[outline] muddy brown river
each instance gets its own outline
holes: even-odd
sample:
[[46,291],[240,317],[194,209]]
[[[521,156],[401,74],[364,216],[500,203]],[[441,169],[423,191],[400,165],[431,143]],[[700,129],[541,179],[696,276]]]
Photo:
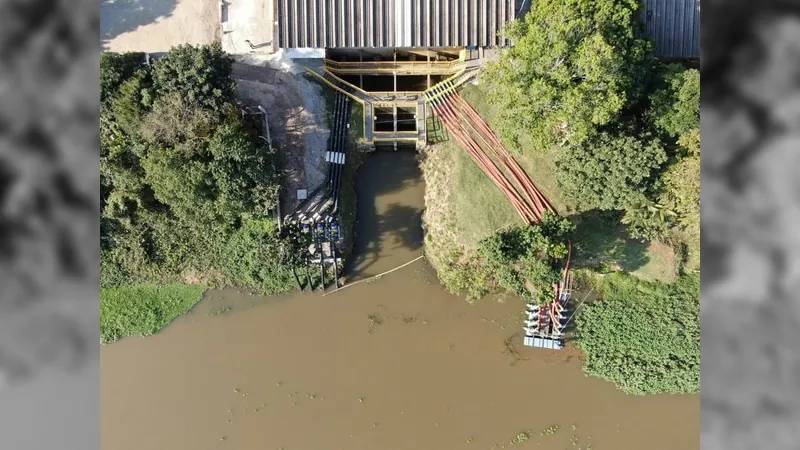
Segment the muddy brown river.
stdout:
[[[628,397],[609,383],[582,375],[578,352],[526,348],[521,345],[520,316],[524,304],[514,298],[488,298],[472,306],[442,289],[434,273],[422,260],[372,282],[366,282],[324,297],[319,292],[262,298],[232,289],[208,292],[196,309],[153,337],[124,339],[101,350],[101,449],[108,450],[168,449],[173,450],[237,449],[242,450],[422,450],[528,448],[533,449],[666,450],[699,448],[699,395]],[[424,187],[412,153],[378,153],[365,162],[359,181],[358,255],[350,268],[351,279],[360,279],[390,269],[421,255],[422,236],[419,227]],[[527,430],[531,437],[516,445],[510,442]]]

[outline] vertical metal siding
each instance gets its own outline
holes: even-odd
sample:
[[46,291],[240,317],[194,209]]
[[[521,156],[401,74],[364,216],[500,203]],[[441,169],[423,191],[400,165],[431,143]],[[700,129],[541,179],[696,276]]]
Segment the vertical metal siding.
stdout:
[[[499,46],[506,45],[505,39],[497,33],[507,22],[515,17],[515,3],[520,0],[275,0],[277,46],[281,48],[313,47],[318,48],[363,47],[457,47],[470,45],[489,46]],[[693,15],[683,19],[688,24],[698,24]],[[670,2],[695,0],[643,0],[647,2]]]
[[700,6],[700,0],[643,0],[642,17],[646,33],[655,42],[655,53],[657,57],[674,58],[699,58]]

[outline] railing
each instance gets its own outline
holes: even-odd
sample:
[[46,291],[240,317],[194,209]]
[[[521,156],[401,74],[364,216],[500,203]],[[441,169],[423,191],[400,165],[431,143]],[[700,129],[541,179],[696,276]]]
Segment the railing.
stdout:
[[360,88],[340,78],[328,70],[328,68],[324,66],[323,71],[338,82],[355,90],[367,97],[369,97],[371,94]]
[[[305,67],[306,72],[323,82],[335,90],[341,92],[356,101],[363,105],[364,101],[360,98],[350,93],[338,86],[337,86],[315,71],[307,67]],[[346,85],[356,87],[342,81],[337,78],[337,81],[340,81]]]
[[374,107],[391,108],[395,106],[402,107],[416,107],[419,103],[416,101],[405,101],[401,100],[393,101],[381,101],[377,100],[372,102]]
[[[447,94],[455,90],[460,85],[456,83],[456,80],[464,74],[465,70],[463,69],[450,77],[438,83],[424,92],[427,101],[431,101],[437,98]],[[446,86],[449,82],[450,86]]]
[[435,73],[449,73],[459,70],[465,66],[465,61],[460,59],[453,61],[368,61],[358,62],[354,61],[342,62],[325,59],[325,63],[326,67],[333,71],[340,73],[368,73],[373,74],[403,72],[404,73],[426,74]]
[[377,99],[380,99],[388,97],[418,97],[424,93],[424,91],[375,91],[368,94]]

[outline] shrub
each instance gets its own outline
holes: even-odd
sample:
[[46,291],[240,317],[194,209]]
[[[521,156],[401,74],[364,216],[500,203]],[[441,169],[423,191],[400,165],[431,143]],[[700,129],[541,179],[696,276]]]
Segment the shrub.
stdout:
[[510,293],[518,295],[527,301],[533,301],[542,304],[552,300],[552,284],[560,279],[564,263],[568,253],[567,242],[575,226],[567,219],[546,213],[539,224],[502,230],[486,238],[479,243],[477,254],[478,262],[488,270],[487,276],[494,284]]
[[586,374],[610,381],[625,392],[634,394],[669,393],[694,393],[700,390],[700,340],[699,275],[684,276],[677,283],[670,285],[641,281],[627,274],[616,273],[607,276],[600,284],[601,299],[588,306],[578,315],[576,341],[585,356],[583,368]]
[[218,44],[208,46],[179,46],[150,66],[141,65],[140,55],[104,55],[101,70],[108,105],[101,110],[101,234],[102,286],[111,287],[134,283],[200,282],[214,286],[236,282],[266,293],[285,290],[286,275],[294,261],[275,259],[280,254],[279,241],[268,227],[278,198],[279,177],[275,167],[275,156],[263,146],[238,113],[232,94],[231,61]]
[[556,164],[556,169],[559,175],[558,181],[565,195],[572,199],[584,209],[596,208],[609,210],[624,209],[644,195],[652,190],[660,170],[667,159],[666,153],[658,139],[646,134],[639,137],[630,135],[624,129],[613,133],[605,132],[579,146],[574,146],[560,152]]

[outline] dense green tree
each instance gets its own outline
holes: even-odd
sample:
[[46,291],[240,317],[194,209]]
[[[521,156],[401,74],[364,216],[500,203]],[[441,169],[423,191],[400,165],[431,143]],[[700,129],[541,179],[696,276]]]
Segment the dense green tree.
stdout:
[[639,200],[634,202],[628,207],[624,216],[622,219],[622,223],[627,225],[629,234],[633,237],[650,240],[664,239],[668,237],[670,228],[674,222],[676,213],[663,205],[652,201],[643,196]]
[[682,158],[667,169],[662,178],[664,182],[664,193],[661,197],[663,202],[677,213],[681,222],[688,226],[700,223],[700,160],[699,156],[689,156]]
[[544,304],[552,299],[552,284],[561,278],[563,266],[568,253],[568,240],[575,227],[569,220],[547,213],[539,224],[502,230],[486,238],[479,243],[477,255],[482,264],[488,271],[488,276],[497,286],[526,300]]
[[610,381],[626,392],[633,394],[672,393],[697,393],[700,388],[700,328],[699,275],[682,277],[677,283],[670,285],[642,281],[630,275],[615,273],[605,277],[600,284],[601,299],[585,307],[576,319],[577,328],[576,343],[584,353],[584,373]]
[[517,148],[522,138],[530,138],[536,151],[545,151],[553,145],[580,144],[592,136],[598,128],[611,123],[629,106],[641,100],[653,63],[650,44],[640,37],[638,13],[640,2],[636,0],[543,0],[533,2],[531,11],[523,19],[511,23],[505,32],[514,45],[502,52],[499,61],[488,66],[483,80],[488,87],[488,100],[498,108],[500,131]]
[[270,224],[278,196],[279,181],[273,154],[255,134],[253,126],[241,118],[232,95],[231,60],[218,46],[179,46],[150,66],[142,65],[140,56],[122,55],[104,56],[102,67],[106,105],[101,111],[101,257],[102,283],[104,287],[143,282],[167,283],[177,281],[202,282],[212,284],[239,283],[272,292],[291,286],[285,274],[294,262],[282,256],[278,239]]
[[615,132],[605,131],[580,145],[572,146],[561,151],[557,157],[556,166],[558,181],[565,195],[572,199],[583,209],[599,208],[607,210],[624,209],[652,190],[654,182],[667,158],[661,143],[657,138],[646,134],[639,137],[632,136],[625,131]]
[[666,65],[662,70],[662,86],[651,94],[650,99],[651,107],[649,113],[650,120],[656,128],[667,135],[676,139],[695,131],[699,132],[700,112],[700,72],[695,69],[686,69],[676,64]]
[[100,85],[101,103],[105,103],[115,95],[121,84],[132,76],[135,72],[141,68],[144,55],[143,53],[124,53],[102,52],[100,60]]
[[117,92],[111,102],[111,107],[113,111],[114,120],[121,131],[130,136],[134,136],[138,134],[141,126],[142,119],[146,111],[147,106],[142,92],[149,91],[148,84],[148,73],[142,69],[125,81],[121,83]]
[[230,102],[234,86],[231,71],[233,60],[229,55],[225,54],[219,41],[210,45],[196,46],[186,44],[175,47],[154,65],[153,75],[155,88],[159,96],[163,96],[173,93],[177,93],[186,101],[199,104],[204,107],[214,110]]
[[[700,76],[699,71],[672,64],[661,69],[660,86],[650,97],[650,109],[647,114],[649,121],[667,143],[672,150],[669,164],[661,175],[659,185],[661,189],[654,201],[675,212],[675,227],[671,231],[676,231],[695,260],[699,258],[700,247],[700,115],[699,111],[700,93]],[[658,228],[658,222],[650,222],[650,228]]]

